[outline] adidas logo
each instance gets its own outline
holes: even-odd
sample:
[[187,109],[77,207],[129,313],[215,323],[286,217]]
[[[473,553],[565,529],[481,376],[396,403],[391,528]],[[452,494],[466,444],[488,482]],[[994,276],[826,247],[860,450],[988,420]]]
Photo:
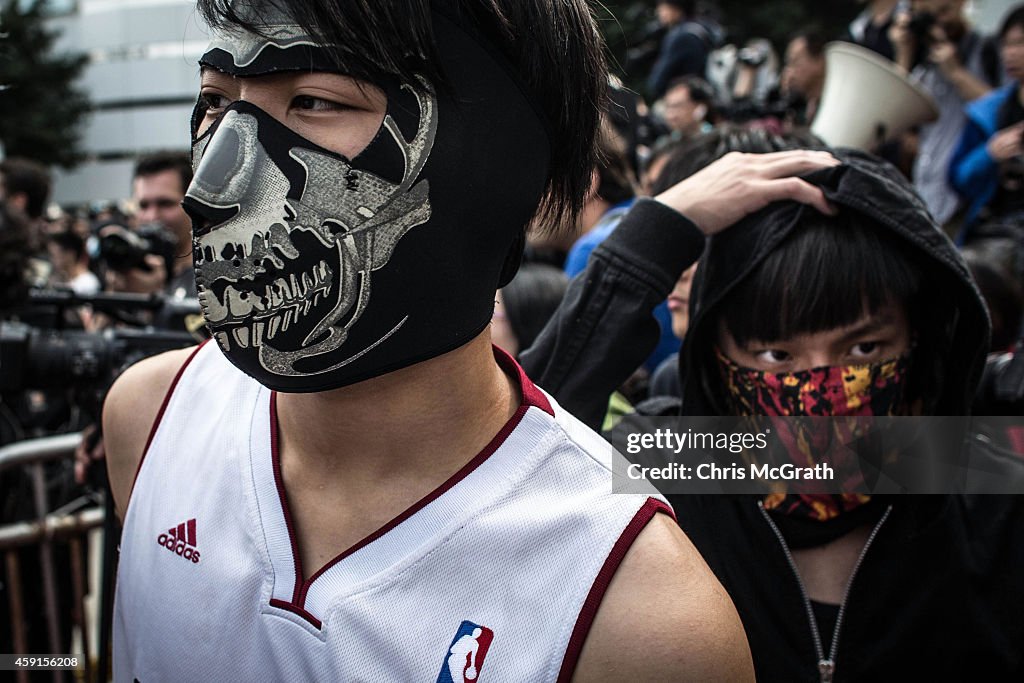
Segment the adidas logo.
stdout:
[[181,523],[158,536],[157,543],[169,551],[194,563],[200,563],[200,553],[196,547],[196,519],[191,519],[186,522]]

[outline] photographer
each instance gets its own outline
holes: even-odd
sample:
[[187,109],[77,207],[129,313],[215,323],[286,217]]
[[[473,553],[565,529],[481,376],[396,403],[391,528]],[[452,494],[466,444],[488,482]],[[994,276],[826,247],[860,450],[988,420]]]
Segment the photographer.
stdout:
[[[62,341],[105,359],[99,365],[113,374],[99,372],[97,377],[76,378],[82,385],[94,390],[101,397],[109,383],[128,364],[153,353],[188,344],[189,316],[198,314],[198,303],[180,296],[174,274],[179,240],[159,222],[148,223],[135,230],[128,228],[123,220],[110,219],[95,230],[99,241],[99,263],[105,287],[96,304],[91,296],[78,309],[82,325],[89,334],[74,341]],[[94,424],[89,424],[76,454],[75,477],[78,483],[85,483],[92,462],[104,458],[104,447]],[[51,238],[51,252],[56,243],[73,243],[77,236],[72,233],[62,233]],[[148,213],[142,212],[140,216],[154,219],[155,202]],[[116,295],[147,295],[150,299],[122,297]],[[97,292],[81,292],[76,289],[75,294],[93,294]],[[55,266],[63,261],[54,257]],[[191,278],[190,267],[185,273]]]
[[1006,16],[999,34],[1002,60],[1011,83],[969,104],[965,109],[967,121],[949,167],[950,181],[964,199],[971,202],[960,238],[961,243],[970,238],[974,228],[984,223],[1017,226],[1024,224],[1024,144],[1024,91],[1020,90],[1024,76],[1024,5],[1018,5]]
[[850,23],[845,39],[869,49],[877,53],[886,59],[893,60],[895,56],[892,42],[889,37],[889,33],[898,12],[906,4],[905,0],[869,0],[860,15]]
[[191,224],[181,205],[185,191],[192,179],[192,167],[188,155],[176,152],[162,152],[141,157],[135,166],[132,184],[132,197],[138,208],[136,216],[139,226],[154,224],[161,226],[172,236],[174,241],[173,258],[168,265],[169,280],[165,287],[166,294],[180,298],[194,298],[196,294],[195,279],[191,261]]
[[940,225],[947,224],[959,208],[959,198],[947,181],[947,171],[953,152],[966,121],[963,108],[966,103],[987,93],[1001,78],[998,54],[990,42],[971,29],[964,14],[964,0],[912,0],[910,12],[898,13],[889,34],[894,50],[896,63],[911,73],[911,77],[936,101],[940,114],[936,121],[921,127],[917,156],[913,169],[915,188],[924,200],[929,210]]
[[157,224],[143,225],[137,232],[115,222],[100,227],[98,231],[100,239],[100,256],[105,267],[106,290],[113,292],[143,294],[159,293],[165,290],[170,282],[175,257],[176,243],[173,236]]

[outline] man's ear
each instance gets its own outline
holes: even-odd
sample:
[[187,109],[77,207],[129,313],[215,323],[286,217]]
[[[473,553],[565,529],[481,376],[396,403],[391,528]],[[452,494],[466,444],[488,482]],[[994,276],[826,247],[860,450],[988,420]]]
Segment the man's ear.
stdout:
[[703,104],[699,104],[694,109],[694,118],[699,121],[704,121],[707,114],[707,106]]

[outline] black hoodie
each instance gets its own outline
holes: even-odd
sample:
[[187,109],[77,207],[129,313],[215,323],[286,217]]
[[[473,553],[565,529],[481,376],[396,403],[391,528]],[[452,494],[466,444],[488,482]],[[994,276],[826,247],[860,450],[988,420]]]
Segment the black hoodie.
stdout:
[[[669,496],[680,523],[731,596],[745,626],[759,681],[830,681],[844,681],[935,680],[1024,680],[1024,504],[1018,496],[909,496],[873,501],[856,521],[873,525],[876,530],[853,575],[842,610],[809,603],[794,570],[780,525],[750,496]],[[563,308],[525,357],[527,372],[560,401],[594,410],[603,397],[588,401],[575,389],[611,375],[630,364],[638,365],[654,342],[649,309],[667,296],[680,273],[699,256],[700,234],[688,220],[652,201],[642,201],[595,252],[587,269],[573,282]],[[983,303],[955,247],[933,222],[919,199],[897,172],[865,155],[843,152],[843,165],[808,176],[836,206],[864,214],[920,251],[926,266],[928,289],[940,305],[919,337],[929,337],[914,350],[940,388],[932,397],[930,414],[967,415],[981,373],[988,343],[988,320]],[[725,295],[790,234],[802,212],[815,210],[793,203],[777,203],[710,239],[691,294],[690,327],[682,353],[683,415],[713,414],[718,404],[715,377],[706,374],[715,309]],[[660,401],[647,412],[678,413],[681,405]],[[568,379],[577,374],[588,379],[579,382]]]
[[[928,364],[926,381],[936,387],[925,413],[939,415],[968,415],[984,365],[989,344],[989,323],[985,304],[955,246],[934,223],[921,200],[894,167],[862,153],[845,150],[836,154],[844,163],[809,175],[806,179],[821,187],[827,199],[841,210],[861,214],[920,253],[931,309],[926,313],[923,330],[916,330],[917,342],[914,355]],[[793,232],[803,214],[817,209],[794,202],[778,202],[750,216],[709,240],[706,256],[699,266],[691,293],[690,324],[680,363],[681,372],[693,371],[683,386],[683,415],[720,414],[720,403],[714,392],[718,377],[711,349],[717,330],[712,328],[720,302]],[[697,371],[712,367],[713,378]],[[869,270],[872,264],[866,258],[862,266]]]

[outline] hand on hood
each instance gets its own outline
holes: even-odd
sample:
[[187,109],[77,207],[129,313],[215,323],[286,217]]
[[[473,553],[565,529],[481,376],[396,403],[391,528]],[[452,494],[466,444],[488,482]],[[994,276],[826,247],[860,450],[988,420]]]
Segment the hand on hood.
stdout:
[[[988,350],[990,326],[985,304],[959,251],[936,223],[911,185],[894,167],[870,155],[853,150],[835,150],[842,164],[829,164],[807,174],[802,179],[824,194],[830,204],[900,241],[923,270],[928,292],[917,312],[920,328],[916,330],[916,368],[927,368],[928,403],[923,415],[968,415]],[[718,309],[731,292],[795,231],[802,229],[807,202],[770,201],[711,238],[699,265],[690,296],[689,326],[680,357],[680,374],[684,382],[684,415],[721,414],[715,392],[717,368],[711,361],[717,334]],[[746,198],[721,192],[717,205],[734,215],[744,213]],[[872,267],[871,257],[861,254],[858,260],[866,273]],[[780,157],[781,153],[760,156]]]
[[773,202],[791,200],[810,205],[825,214],[834,215],[836,210],[828,203],[821,188],[795,176],[839,165],[840,161],[828,152],[799,150],[764,154],[730,153],[658,195],[654,198],[690,219],[707,236],[713,235]]

